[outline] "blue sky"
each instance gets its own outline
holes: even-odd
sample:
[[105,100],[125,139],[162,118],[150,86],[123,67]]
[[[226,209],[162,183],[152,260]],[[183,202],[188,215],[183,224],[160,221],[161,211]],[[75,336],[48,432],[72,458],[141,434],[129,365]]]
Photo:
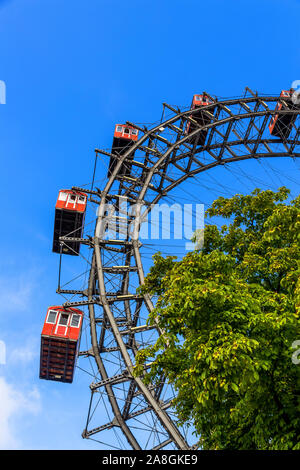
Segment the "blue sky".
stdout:
[[[57,257],[51,252],[54,206],[59,188],[85,184],[91,181],[95,147],[110,148],[114,123],[128,120],[139,123],[153,123],[161,117],[161,102],[188,106],[194,93],[204,90],[220,97],[241,96],[246,85],[262,93],[276,94],[290,87],[293,80],[300,79],[300,35],[298,24],[300,13],[300,0],[253,0],[249,1],[219,0],[204,2],[197,0],[149,0],[124,2],[119,0],[71,0],[7,0],[0,2],[0,79],[6,82],[6,105],[0,105],[0,151],[2,166],[1,190],[2,210],[0,293],[0,340],[6,343],[6,364],[0,368],[0,436],[0,448],[51,449],[69,449],[98,448],[95,444],[81,439],[89,400],[89,377],[78,370],[73,386],[39,381],[38,375],[40,331],[47,307],[60,301],[55,292],[57,281]],[[225,183],[231,184],[230,176],[223,176]]]

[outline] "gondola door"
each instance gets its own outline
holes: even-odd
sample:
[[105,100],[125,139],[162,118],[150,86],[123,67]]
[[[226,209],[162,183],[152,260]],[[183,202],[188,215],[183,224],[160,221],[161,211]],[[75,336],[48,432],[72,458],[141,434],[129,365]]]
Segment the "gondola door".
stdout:
[[71,314],[70,316],[68,313],[64,312],[60,312],[58,320],[56,327],[55,333],[56,335],[66,337],[67,335],[67,331],[69,327],[70,319]]
[[76,206],[77,198],[75,194],[69,193],[67,199],[65,208],[75,210],[76,208]]

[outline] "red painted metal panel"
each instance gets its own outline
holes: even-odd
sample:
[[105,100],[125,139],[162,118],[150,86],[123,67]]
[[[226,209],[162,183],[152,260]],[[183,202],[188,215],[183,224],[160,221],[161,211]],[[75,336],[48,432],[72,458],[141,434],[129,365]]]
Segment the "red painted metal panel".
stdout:
[[[60,306],[54,306],[48,308],[47,314],[45,320],[42,331],[42,335],[46,336],[57,337],[64,337],[65,339],[78,340],[80,336],[81,327],[82,327],[83,312],[80,310],[75,308],[65,309]],[[61,316],[61,314],[65,314],[69,316],[67,325],[60,325],[59,323]],[[71,321],[74,314],[79,316],[79,321],[78,326],[72,326]],[[49,314],[52,312],[56,312],[56,317],[54,323],[50,322],[51,319]],[[53,314],[51,317],[55,316]]]
[[115,127],[114,137],[116,138],[120,138],[129,140],[136,141],[138,140],[138,130],[134,129],[133,127],[122,124],[117,124]]
[[193,98],[191,109],[194,109],[199,106],[207,106],[214,103],[214,101],[204,94],[199,94],[201,95],[194,95]]
[[61,209],[65,210],[81,212],[85,212],[87,203],[87,198],[85,193],[69,190],[60,190],[56,204],[56,209]]

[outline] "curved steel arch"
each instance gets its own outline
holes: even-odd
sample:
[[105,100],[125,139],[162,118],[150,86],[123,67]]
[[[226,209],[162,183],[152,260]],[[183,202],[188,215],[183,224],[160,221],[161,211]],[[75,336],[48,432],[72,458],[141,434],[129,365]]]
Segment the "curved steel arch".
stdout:
[[[94,236],[86,239],[80,239],[81,243],[89,245],[93,251],[87,291],[59,290],[60,293],[85,296],[86,300],[74,302],[65,302],[65,306],[88,305],[91,337],[91,349],[79,355],[94,358],[101,380],[91,383],[91,399],[87,422],[83,437],[88,438],[108,429],[120,428],[131,449],[174,447],[180,449],[193,448],[167,411],[171,404],[171,397],[162,398],[167,385],[162,378],[161,386],[145,386],[142,377],[133,377],[134,356],[141,346],[139,342],[142,332],[148,333],[151,329],[145,325],[137,326],[142,308],[149,312],[154,308],[150,296],[142,296],[128,292],[132,276],[137,276],[139,285],[144,282],[144,270],[138,237],[141,219],[141,208],[146,205],[146,212],[172,189],[188,178],[217,166],[252,158],[281,157],[298,158],[300,154],[299,123],[294,124],[289,138],[272,138],[268,133],[269,117],[275,114],[274,104],[281,100],[283,107],[278,114],[298,114],[297,110],[287,109],[283,97],[259,96],[248,89],[252,95],[241,98],[218,101],[202,110],[210,117],[211,123],[200,127],[192,117],[198,110],[183,110],[164,104],[164,110],[168,109],[172,113],[169,118],[149,130],[129,123],[143,133],[139,141],[122,156],[116,155],[119,160],[103,190],[82,191],[90,193],[91,200],[99,205]],[[126,198],[134,208],[134,212],[124,220],[120,214],[115,217],[118,232],[125,228],[126,236],[122,239],[105,239],[102,235],[103,224],[107,221],[107,203],[115,202],[118,208],[122,198]],[[88,427],[93,411],[95,396],[103,391],[110,404],[114,418],[107,423],[92,428]],[[151,440],[145,443],[135,424],[140,415],[147,416]],[[191,137],[197,138],[202,130],[208,131],[205,145],[201,147],[189,142]],[[123,367],[107,367],[106,358],[115,353]],[[128,163],[131,168],[131,176],[120,175],[121,166]],[[117,276],[117,291],[110,292],[111,281],[106,276]],[[187,121],[192,121],[196,129],[189,135],[184,134]],[[96,149],[96,155],[113,156],[107,151]],[[64,237],[60,240],[66,244],[75,238]],[[127,230],[129,224],[133,231]],[[214,114],[209,113],[214,108]]]

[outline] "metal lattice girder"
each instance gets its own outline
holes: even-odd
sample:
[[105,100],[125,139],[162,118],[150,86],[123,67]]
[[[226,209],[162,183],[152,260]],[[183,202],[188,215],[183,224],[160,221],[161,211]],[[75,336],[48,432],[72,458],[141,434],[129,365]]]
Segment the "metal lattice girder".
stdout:
[[[194,448],[182,434],[171,414],[171,397],[164,394],[168,386],[163,379],[159,385],[145,385],[142,377],[133,377],[134,357],[142,345],[139,337],[144,333],[151,335],[153,331],[144,323],[138,324],[142,309],[151,312],[154,307],[149,295],[140,296],[130,290],[132,276],[137,276],[139,285],[144,284],[144,270],[138,235],[140,228],[142,206],[146,207],[146,215],[154,205],[172,189],[190,177],[217,166],[253,158],[280,157],[298,158],[300,154],[299,123],[295,121],[288,138],[272,137],[268,132],[268,122],[275,113],[275,105],[284,98],[271,96],[261,97],[247,89],[250,95],[235,99],[216,101],[203,110],[209,117],[208,124],[200,126],[193,117],[197,110],[183,110],[164,104],[172,116],[151,129],[142,128],[129,122],[141,132],[142,136],[127,152],[120,156],[114,169],[104,188],[90,191],[79,189],[90,194],[90,201],[98,206],[94,237],[77,240],[89,246],[92,252],[87,290],[57,290],[64,294],[84,296],[85,300],[65,302],[64,306],[88,305],[91,347],[88,351],[82,351],[80,355],[94,360],[100,379],[91,384],[91,403],[83,436],[87,438],[111,429],[118,429],[125,437],[129,447],[133,449],[149,448],[156,449],[167,448],[188,449]],[[125,233],[124,239],[104,239],[100,234],[106,215],[106,203],[112,200],[117,206],[124,198],[135,208],[130,217],[118,218],[117,227]],[[98,399],[105,395],[113,415],[111,422],[90,428],[91,419]],[[154,438],[146,444],[140,442],[142,437],[135,424],[142,416]],[[203,131],[208,131],[204,146],[191,144],[190,138],[195,137]],[[106,357],[117,357],[121,367],[107,367]],[[120,175],[120,169],[127,161],[131,169],[131,176]],[[284,107],[276,113],[298,115],[298,110]],[[96,149],[96,156],[116,157],[105,150]],[[195,128],[189,135],[185,134],[186,124],[190,120]],[[62,244],[75,240],[71,237],[61,237]],[[113,282],[116,291],[110,291]],[[157,327],[157,335],[162,333]],[[117,187],[117,194],[112,193]]]

